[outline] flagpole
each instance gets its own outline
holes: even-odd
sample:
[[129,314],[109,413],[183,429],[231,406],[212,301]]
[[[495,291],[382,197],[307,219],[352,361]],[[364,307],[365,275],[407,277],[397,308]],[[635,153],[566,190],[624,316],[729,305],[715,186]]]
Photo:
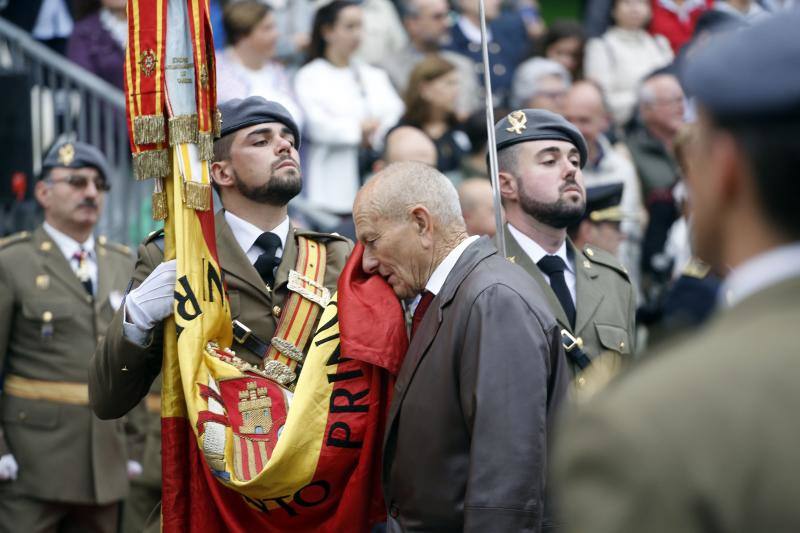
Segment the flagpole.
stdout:
[[481,38],[485,89],[485,99],[489,163],[489,173],[492,186],[494,206],[496,230],[495,238],[497,247],[503,257],[507,257],[499,185],[497,153],[494,126],[493,97],[491,82],[488,46],[488,35],[487,31],[484,0],[479,0],[479,7]]

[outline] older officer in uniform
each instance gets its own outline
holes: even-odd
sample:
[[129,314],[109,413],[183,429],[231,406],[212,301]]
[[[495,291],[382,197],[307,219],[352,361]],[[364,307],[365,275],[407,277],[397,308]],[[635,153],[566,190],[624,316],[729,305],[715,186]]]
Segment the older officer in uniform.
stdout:
[[4,375],[0,405],[0,531],[116,531],[119,502],[128,492],[125,437],[119,422],[98,420],[89,407],[87,369],[90,359],[120,303],[133,263],[129,249],[92,234],[101,212],[111,176],[103,155],[95,147],[77,141],[57,143],[45,158],[41,178],[35,187],[35,197],[44,209],[45,222],[32,233],[22,232],[0,241],[0,375]]
[[800,62],[800,12],[792,11],[715,40],[688,59],[682,76],[687,91],[695,96],[699,107],[698,140],[691,146],[687,182],[690,192],[694,251],[716,269],[727,265],[733,269],[723,284],[718,312],[694,337],[653,358],[604,391],[603,395],[567,422],[559,439],[555,472],[566,531],[602,533],[797,532],[800,528],[800,445],[800,386],[800,351],[794,334],[800,321],[800,217],[797,207],[800,187],[796,174],[800,164],[800,69],[787,67]]
[[[507,221],[505,234],[509,259],[521,266],[534,278],[546,295],[550,308],[561,327],[565,350],[574,370],[584,370],[600,353],[611,352],[624,356],[632,355],[634,346],[635,295],[627,271],[613,255],[589,244],[578,250],[567,237],[567,227],[580,219],[585,209],[585,191],[581,170],[587,159],[586,143],[577,128],[559,115],[545,110],[524,109],[512,112],[495,125],[498,154],[500,188]],[[583,379],[578,375],[578,387],[582,386]]]
[[[210,169],[224,209],[216,214],[216,232],[220,266],[224,272],[234,325],[234,352],[252,365],[260,363],[276,333],[284,303],[296,288],[290,281],[290,271],[297,269],[299,239],[307,239],[326,247],[324,286],[333,292],[339,274],[353,245],[341,236],[294,229],[288,218],[287,203],[301,191],[301,176],[297,149],[300,137],[296,123],[283,106],[258,97],[221,103],[223,122],[221,137],[214,144],[215,160]],[[175,261],[163,262],[163,234],[159,232],[146,240],[139,248],[139,256],[125,304],[114,317],[105,341],[99,346],[91,365],[89,378],[92,407],[101,418],[116,418],[126,413],[145,397],[161,368],[163,333],[162,320],[171,314],[175,279]],[[298,346],[305,352],[308,346]]]

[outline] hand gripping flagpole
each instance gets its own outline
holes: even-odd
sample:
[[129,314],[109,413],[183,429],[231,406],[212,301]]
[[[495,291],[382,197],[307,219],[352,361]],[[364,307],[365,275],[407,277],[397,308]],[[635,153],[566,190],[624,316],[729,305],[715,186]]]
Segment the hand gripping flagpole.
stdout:
[[493,96],[491,85],[490,68],[488,48],[488,35],[487,31],[484,0],[479,0],[479,11],[485,90],[485,99],[486,113],[489,162],[489,172],[493,191],[496,231],[496,245],[503,257],[507,257],[499,186],[498,167],[496,143],[494,127]]

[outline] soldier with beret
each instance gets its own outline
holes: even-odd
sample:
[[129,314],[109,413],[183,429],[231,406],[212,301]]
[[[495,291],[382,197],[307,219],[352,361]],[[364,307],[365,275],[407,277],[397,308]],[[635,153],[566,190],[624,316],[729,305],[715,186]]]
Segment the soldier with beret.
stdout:
[[4,376],[0,396],[0,531],[116,531],[119,503],[128,492],[127,455],[124,432],[120,421],[101,421],[90,410],[87,377],[88,363],[120,303],[134,263],[129,249],[93,235],[112,177],[104,156],[94,146],[79,142],[57,142],[46,156],[34,193],[44,212],[44,223],[32,232],[21,232],[0,241],[0,358],[0,375]]
[[566,532],[623,533],[685,533],[792,532],[800,530],[800,486],[796,478],[800,467],[800,386],[800,351],[794,334],[800,321],[800,213],[797,208],[800,186],[796,175],[800,162],[800,41],[796,38],[800,12],[795,10],[714,39],[688,56],[681,75],[685,89],[698,103],[697,139],[689,148],[688,183],[693,252],[716,271],[731,269],[721,287],[716,312],[695,335],[655,355],[608,388],[590,404],[565,421],[556,449],[554,479]]
[[588,245],[606,251],[617,258],[620,245],[624,238],[621,228],[621,224],[624,219],[623,213],[620,205],[623,194],[624,183],[620,182],[586,187],[586,209],[578,222],[571,224],[568,228],[568,234],[576,248],[581,249]]
[[[298,152],[300,133],[295,121],[282,105],[258,97],[230,100],[220,105],[223,123],[221,137],[214,143],[214,161],[211,165],[213,183],[224,208],[216,214],[216,235],[220,266],[224,273],[233,321],[234,342],[232,348],[238,356],[253,365],[259,365],[279,327],[284,305],[295,287],[291,284],[289,272],[298,268],[298,243],[308,241],[325,247],[327,256],[323,285],[333,293],[339,275],[352,248],[352,243],[341,236],[307,231],[294,227],[288,218],[287,203],[301,191],[302,182]],[[114,317],[104,342],[99,346],[91,365],[89,379],[92,409],[103,419],[117,418],[125,414],[147,396],[162,364],[163,320],[171,314],[176,272],[176,261],[163,262],[164,232],[156,232],[139,247],[137,262],[125,303]],[[297,347],[306,353],[307,345]]]
[[587,159],[587,146],[578,129],[558,114],[538,109],[525,109],[512,112],[497,123],[495,127],[498,156],[500,191],[506,215],[505,237],[509,259],[524,268],[534,279],[545,293],[550,309],[562,329],[562,342],[580,388],[586,381],[578,374],[602,353],[612,352],[626,359],[633,353],[635,337],[634,327],[636,298],[627,271],[611,253],[589,244],[579,249],[567,236],[567,228],[582,218],[586,203],[586,194],[581,170]]

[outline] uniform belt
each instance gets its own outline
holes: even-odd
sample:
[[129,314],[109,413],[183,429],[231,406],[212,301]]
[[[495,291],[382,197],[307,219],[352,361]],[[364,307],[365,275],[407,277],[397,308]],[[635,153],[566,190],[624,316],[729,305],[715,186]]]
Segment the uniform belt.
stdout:
[[5,394],[19,398],[38,400],[43,400],[61,403],[85,406],[89,405],[89,398],[88,385],[84,383],[39,380],[22,377],[12,374],[8,374],[5,379],[3,389]]
[[259,357],[263,359],[271,345],[260,338],[248,327],[239,321],[234,319],[232,323],[233,329],[233,336],[234,340]]
[[144,399],[146,410],[151,413],[161,413],[161,398],[160,394],[156,393],[149,393]]
[[583,370],[591,364],[591,360],[587,354],[581,349],[582,342],[579,338],[575,338],[567,329],[561,329],[561,338],[565,353],[570,360],[581,370]]

